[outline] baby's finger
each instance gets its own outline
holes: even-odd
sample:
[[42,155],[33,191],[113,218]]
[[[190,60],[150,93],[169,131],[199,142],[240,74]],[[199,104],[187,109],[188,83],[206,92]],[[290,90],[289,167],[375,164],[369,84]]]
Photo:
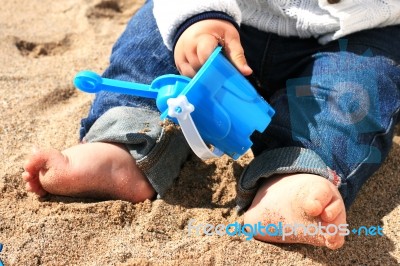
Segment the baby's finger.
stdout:
[[180,52],[185,50],[176,48],[175,51],[174,56],[175,64],[180,74],[185,76],[192,77],[194,76],[195,72],[193,68],[190,64],[188,60],[187,61],[187,56],[185,52]]
[[194,50],[189,52],[186,52],[185,54],[186,58],[186,62],[190,64],[191,68],[196,72],[200,69],[202,65],[199,59],[199,57],[197,53],[197,49],[195,47]]
[[212,53],[218,45],[218,41],[217,38],[212,35],[207,34],[206,36],[205,34],[199,42],[197,48],[197,53],[200,64],[203,65],[207,60]]
[[237,39],[233,39],[228,42],[226,42],[225,47],[225,52],[227,56],[230,60],[235,66],[244,76],[248,76],[252,73],[252,69],[248,66],[244,53],[244,51],[239,40]]
[[191,78],[195,75],[197,71],[194,70],[190,63],[186,62],[182,63],[180,63],[181,64],[177,65],[178,67],[178,71],[179,69],[180,74]]

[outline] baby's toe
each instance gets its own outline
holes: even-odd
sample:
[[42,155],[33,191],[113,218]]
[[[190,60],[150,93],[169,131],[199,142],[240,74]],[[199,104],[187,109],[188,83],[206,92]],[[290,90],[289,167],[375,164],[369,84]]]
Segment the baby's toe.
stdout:
[[33,180],[35,177],[28,172],[23,172],[22,175],[22,177],[25,182],[29,182]]
[[25,186],[26,190],[30,192],[34,193],[41,197],[46,195],[47,193],[42,187],[40,183],[38,182],[27,182]]
[[40,170],[46,165],[46,161],[47,162],[49,157],[48,154],[47,154],[43,152],[35,152],[24,164],[24,166],[23,166],[26,172],[33,176],[37,175]]
[[335,235],[329,235],[325,236],[325,243],[326,247],[333,250],[342,247],[345,241],[345,239],[343,235],[337,234]]
[[339,248],[343,246],[345,239],[344,241],[345,235],[349,234],[348,233],[348,225],[346,222],[346,215],[345,210],[343,205],[343,209],[339,208],[340,210],[339,212],[334,219],[328,222],[322,222],[322,224],[326,229],[324,233],[325,243],[327,247],[331,249],[335,249]]
[[337,198],[327,205],[323,211],[322,210],[321,217],[322,221],[327,222],[331,222],[337,219],[337,218],[341,213],[345,211],[345,208],[342,200],[338,198]]

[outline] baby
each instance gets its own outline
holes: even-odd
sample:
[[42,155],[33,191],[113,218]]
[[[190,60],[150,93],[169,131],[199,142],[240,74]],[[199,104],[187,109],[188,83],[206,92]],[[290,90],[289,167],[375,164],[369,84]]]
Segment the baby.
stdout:
[[[394,0],[378,1],[372,0],[364,1],[362,10],[355,1],[285,1],[175,0],[171,1],[155,0],[146,2],[129,23],[125,31],[114,46],[109,67],[102,76],[106,77],[149,84],[155,77],[169,73],[194,76],[218,44],[222,45],[225,54],[241,73],[249,78],[262,96],[274,107],[276,114],[266,132],[256,132],[252,135],[254,159],[243,172],[238,183],[237,202],[239,209],[244,211],[244,222],[250,224],[297,224],[321,226],[325,229],[314,234],[294,234],[283,239],[271,232],[254,236],[258,240],[270,242],[303,243],[337,249],[344,244],[344,236],[338,229],[346,224],[346,210],[354,200],[363,183],[379,168],[390,149],[395,125],[399,121],[400,93],[400,40],[393,36],[400,36],[400,4]],[[62,151],[52,150],[36,150],[24,165],[23,177],[27,190],[42,196],[48,193],[67,196],[125,200],[135,203],[163,195],[171,187],[190,151],[182,133],[174,127],[167,128],[159,123],[159,114],[153,100],[101,91],[96,96],[88,116],[82,120],[80,132],[82,143]]]

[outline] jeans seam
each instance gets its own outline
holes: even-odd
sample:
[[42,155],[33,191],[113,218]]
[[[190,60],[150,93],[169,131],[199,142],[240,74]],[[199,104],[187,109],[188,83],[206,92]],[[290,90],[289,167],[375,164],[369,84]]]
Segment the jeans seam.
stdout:
[[[390,122],[385,132],[379,133],[374,136],[371,141],[369,145],[371,148],[372,146],[372,144],[376,141],[377,137],[382,136],[383,136],[389,133],[389,131],[394,127],[390,126],[394,124],[392,123],[395,123],[394,117],[398,115],[400,111],[400,107],[396,109],[396,110],[391,116]],[[359,169],[365,162],[369,157],[371,154],[371,150],[370,148],[368,155],[363,161],[359,163],[351,173],[349,173],[346,179],[346,180],[352,177]]]

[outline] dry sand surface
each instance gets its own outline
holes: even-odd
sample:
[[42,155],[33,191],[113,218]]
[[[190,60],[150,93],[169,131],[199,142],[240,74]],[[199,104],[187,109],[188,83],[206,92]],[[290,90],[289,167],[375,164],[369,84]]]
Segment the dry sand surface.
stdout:
[[187,226],[189,219],[216,224],[226,224],[243,219],[235,213],[235,182],[244,166],[251,159],[249,155],[235,162],[225,157],[205,163],[194,157],[187,162],[175,186],[164,200],[147,201],[136,205],[121,201],[99,201],[50,196],[39,200],[36,196],[25,192],[21,177],[23,161],[33,146],[62,149],[78,143],[78,131],[80,118],[86,115],[93,96],[77,91],[72,84],[72,79],[77,72],[84,69],[90,69],[100,73],[105,70],[112,45],[124,28],[128,20],[142,4],[144,0],[41,0],[3,0],[0,6],[0,74],[0,242],[4,244],[0,259],[7,265],[227,265],[398,265],[400,258],[400,189],[400,137],[396,136],[393,148],[382,169],[372,177],[364,187],[348,215],[348,221],[351,227],[381,225],[384,229],[384,236],[349,236],[344,247],[337,251],[301,245],[275,245],[246,240],[242,237],[196,236],[187,237]]

